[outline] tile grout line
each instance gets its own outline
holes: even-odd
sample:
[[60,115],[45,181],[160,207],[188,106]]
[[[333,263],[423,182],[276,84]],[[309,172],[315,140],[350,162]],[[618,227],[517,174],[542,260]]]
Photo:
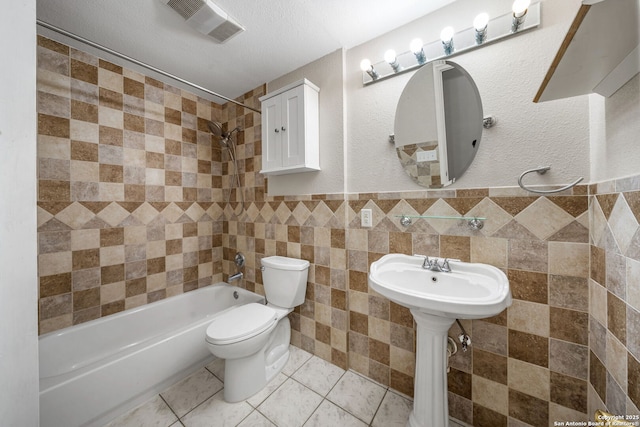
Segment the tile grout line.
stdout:
[[[176,417],[178,422],[184,427],[184,423],[183,425],[181,418],[178,415],[160,393],[159,392],[158,396],[167,406],[170,410]],[[167,427],[169,427],[174,424],[176,423],[174,422]]]
[[380,401],[372,418],[370,423],[366,424],[369,426],[372,426],[373,422],[375,419],[381,407],[384,400],[389,392],[389,388],[386,388],[385,393]]

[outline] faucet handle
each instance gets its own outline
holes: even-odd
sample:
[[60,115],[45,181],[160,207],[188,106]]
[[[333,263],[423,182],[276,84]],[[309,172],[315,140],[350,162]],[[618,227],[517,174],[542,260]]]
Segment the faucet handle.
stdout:
[[[422,268],[426,269],[430,267],[432,264],[432,260],[430,260],[428,256],[424,256],[424,260],[422,266]],[[420,256],[422,256],[421,254]]]
[[442,265],[442,270],[448,272],[452,271],[451,270],[449,263],[449,259],[447,258],[445,258]]

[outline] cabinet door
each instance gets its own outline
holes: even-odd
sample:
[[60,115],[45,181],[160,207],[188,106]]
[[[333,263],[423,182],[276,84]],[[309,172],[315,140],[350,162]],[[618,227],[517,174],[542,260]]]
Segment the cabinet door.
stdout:
[[281,96],[277,96],[266,100],[262,102],[262,119],[263,137],[262,170],[273,170],[282,167],[282,151],[281,136],[283,133],[281,130]]
[[305,165],[305,139],[304,96],[304,86],[302,85],[282,94],[282,123],[281,127],[282,147],[282,166],[286,167]]

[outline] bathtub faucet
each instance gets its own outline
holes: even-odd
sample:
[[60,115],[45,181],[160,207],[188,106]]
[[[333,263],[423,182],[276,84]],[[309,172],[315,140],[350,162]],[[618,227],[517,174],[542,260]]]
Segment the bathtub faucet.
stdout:
[[242,272],[238,272],[238,273],[232,275],[228,277],[228,282],[237,281],[235,280],[240,280],[243,278],[243,274]]

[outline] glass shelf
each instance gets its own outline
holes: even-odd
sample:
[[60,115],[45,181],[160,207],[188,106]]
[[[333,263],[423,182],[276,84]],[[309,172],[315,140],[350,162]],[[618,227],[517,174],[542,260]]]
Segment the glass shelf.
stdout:
[[478,230],[482,229],[487,218],[485,217],[452,216],[426,215],[395,215],[395,217],[400,218],[400,224],[406,227],[412,224],[412,218],[421,219],[438,219],[461,220],[466,220],[469,227],[473,230]]

